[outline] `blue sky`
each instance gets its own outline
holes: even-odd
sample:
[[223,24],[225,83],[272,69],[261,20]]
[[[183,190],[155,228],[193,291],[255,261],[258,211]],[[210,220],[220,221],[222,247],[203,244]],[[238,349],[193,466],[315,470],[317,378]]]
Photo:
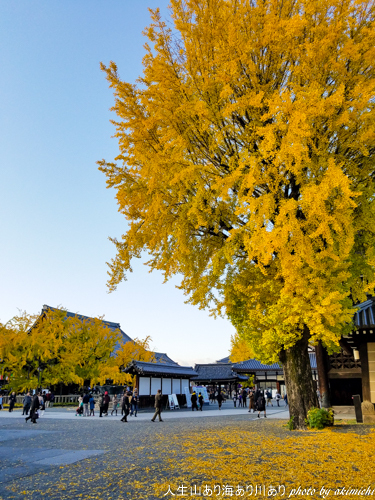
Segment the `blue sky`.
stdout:
[[79,2],[75,0],[20,0],[9,2],[3,0],[0,4],[0,119],[1,185],[0,208],[1,223],[0,268],[1,297],[0,304],[0,321],[6,322],[21,310],[38,314],[44,304],[67,307],[70,311],[92,316],[105,315],[106,320],[118,322],[130,337],[152,336],[152,346],[183,364],[214,361],[227,355],[234,329],[227,320],[210,318],[209,313],[184,303],[184,294],[175,288],[178,279],[163,285],[162,275],[155,272],[151,274],[141,262],[134,263],[134,273],[111,294],[107,294],[107,262],[115,255],[115,248],[108,240],[108,236],[119,237],[126,231],[126,222],[118,212],[113,190],[106,190],[104,175],[97,170],[96,161],[104,158],[111,162],[118,152],[117,141],[111,137],[115,131],[109,120],[116,117],[108,110],[113,104],[113,95],[99,66],[101,62],[116,61],[121,79],[132,82],[141,74],[145,39],[141,32],[150,22],[148,8],[160,7],[162,14],[168,17],[167,0],[83,0]]

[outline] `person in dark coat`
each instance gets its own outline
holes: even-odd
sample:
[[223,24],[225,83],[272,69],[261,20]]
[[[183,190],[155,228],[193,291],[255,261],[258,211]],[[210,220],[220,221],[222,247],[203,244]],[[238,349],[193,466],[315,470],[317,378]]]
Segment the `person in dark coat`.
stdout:
[[155,396],[155,412],[153,417],[151,420],[153,423],[155,420],[157,415],[159,418],[159,422],[162,422],[161,416],[162,402],[162,397],[161,390],[160,388],[157,392],[157,393]]
[[123,416],[121,420],[123,422],[127,422],[127,416],[128,416],[130,412],[130,408],[131,404],[130,402],[131,394],[130,392],[125,392],[122,398],[122,412]]
[[262,392],[260,392],[260,394],[257,399],[256,401],[256,405],[258,412],[258,418],[260,418],[260,412],[263,411],[264,413],[264,418],[268,418],[266,416],[266,403],[265,398]]
[[9,399],[9,412],[12,412],[15,404],[16,402],[16,396],[15,392],[12,392]]
[[243,407],[246,407],[247,405],[247,391],[245,387],[242,392],[242,399]]
[[30,415],[27,417],[25,419],[26,423],[30,418],[32,422],[32,423],[36,424],[36,413],[39,408],[39,398],[37,393],[35,393],[33,397],[30,409]]
[[221,409],[222,403],[224,399],[220,391],[217,396],[217,400],[219,408],[220,411]]
[[131,409],[130,416],[132,416],[134,414],[135,417],[137,417],[138,403],[139,403],[138,390],[136,389],[134,389],[133,394],[131,398]]
[[87,391],[83,397],[83,416],[89,416],[89,409],[90,395]]
[[32,400],[31,396],[29,391],[24,398],[23,401],[23,411],[22,415],[26,415],[27,416],[31,406]]
[[193,412],[194,410],[195,408],[198,412],[197,400],[197,396],[195,391],[194,390],[191,396],[192,410]]
[[110,398],[107,391],[105,391],[101,406],[100,407],[100,413],[99,417],[102,417],[102,414],[108,415],[108,408],[110,400]]
[[203,410],[204,398],[202,394],[200,392],[198,398],[199,402],[199,406],[201,411]]
[[254,406],[256,412],[257,409],[257,401],[261,393],[262,392],[258,389],[257,389],[254,394]]

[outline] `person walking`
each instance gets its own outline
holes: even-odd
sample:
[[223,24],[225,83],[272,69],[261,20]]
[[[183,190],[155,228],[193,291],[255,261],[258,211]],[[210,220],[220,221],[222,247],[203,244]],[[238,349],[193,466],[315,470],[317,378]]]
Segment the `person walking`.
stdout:
[[90,396],[88,392],[84,395],[82,402],[83,402],[83,415],[84,417],[89,416],[89,408]]
[[43,391],[42,395],[44,403],[43,405],[44,407],[44,411],[46,408],[47,396],[45,391]]
[[250,391],[249,396],[249,408],[248,412],[251,412],[252,409],[254,414],[255,409],[254,400],[254,392],[252,391]]
[[198,412],[197,400],[197,396],[195,391],[194,390],[191,396],[192,410],[193,412],[194,410],[195,408]]
[[220,411],[221,409],[222,403],[224,399],[220,391],[217,396],[217,400],[219,408]]
[[122,412],[123,416],[121,420],[123,422],[127,422],[127,416],[129,415],[130,411],[130,401],[129,397],[131,397],[131,393],[129,392],[125,393],[124,394],[122,400]]
[[212,389],[209,395],[209,400],[210,404],[213,403],[214,403],[215,399],[215,395],[213,390]]
[[0,395],[0,410],[4,409],[3,408],[3,397],[1,393]]
[[38,411],[40,403],[39,398],[37,393],[35,393],[32,399],[32,401],[30,409],[30,415],[24,419],[26,423],[30,418],[32,422],[32,423],[36,424],[36,412]]
[[40,416],[42,416],[44,415],[45,407],[45,401],[43,396],[41,392],[39,392],[38,396],[39,400]]
[[117,415],[118,399],[116,393],[113,397],[112,401],[113,405],[113,406],[111,413],[111,417],[115,411],[117,417]]
[[272,407],[273,406],[272,401],[272,394],[270,390],[267,390],[266,395],[267,402],[267,406],[269,406],[270,403]]
[[46,408],[49,408],[50,404],[50,399],[51,395],[50,392],[47,392],[46,395],[46,399],[45,404]]
[[200,411],[203,411],[204,398],[202,394],[201,393],[200,391],[198,398],[199,402],[199,405]]
[[248,396],[247,390],[245,387],[242,392],[242,397],[243,407],[246,408],[247,404],[247,394]]
[[90,412],[89,416],[95,416],[95,412],[94,414],[95,408],[95,400],[92,393],[91,395],[90,393],[89,405],[90,403]]
[[264,395],[260,391],[260,394],[257,400],[256,399],[256,404],[258,412],[258,418],[260,418],[260,412],[263,411],[264,413],[264,418],[268,418],[266,416],[266,403]]
[[108,408],[110,400],[110,398],[107,391],[106,390],[102,399],[102,403],[100,407],[100,413],[99,417],[102,417],[103,413],[104,413],[105,416],[108,416]]
[[236,408],[237,398],[237,394],[234,390],[233,392],[232,399],[234,404],[234,408]]
[[15,392],[12,392],[9,399],[9,412],[12,412],[15,404],[16,402],[16,396]]
[[28,391],[23,400],[23,411],[22,415],[26,415],[27,416],[31,406],[32,400],[31,396],[30,395],[30,391],[29,393]]
[[162,397],[161,390],[160,388],[157,392],[157,393],[155,396],[155,402],[154,406],[155,408],[155,412],[153,417],[151,420],[153,423],[158,415],[159,418],[159,422],[163,422],[162,417],[161,419],[162,401]]
[[285,392],[284,398],[285,406],[288,406],[288,398],[286,393]]
[[54,401],[55,400],[55,396],[52,390],[50,393],[50,406],[52,409]]
[[257,401],[261,393],[262,392],[258,389],[257,388],[254,394],[254,406],[256,412],[257,410]]
[[135,417],[137,417],[138,404],[139,400],[138,393],[137,389],[134,389],[133,394],[131,400],[131,411],[130,416],[132,416],[134,414]]
[[275,397],[277,404],[278,408],[280,406],[279,404],[281,397],[280,393],[278,391],[275,396]]

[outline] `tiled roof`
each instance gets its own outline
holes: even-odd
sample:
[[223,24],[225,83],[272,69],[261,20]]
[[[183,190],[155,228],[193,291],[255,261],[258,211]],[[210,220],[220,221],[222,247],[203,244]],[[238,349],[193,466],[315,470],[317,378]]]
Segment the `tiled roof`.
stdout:
[[155,359],[157,363],[166,363],[168,364],[179,365],[174,361],[165,353],[154,352]]
[[360,328],[373,327],[375,328],[375,307],[374,298],[370,298],[364,302],[356,305],[357,311],[354,315],[354,321],[356,328]]
[[227,356],[221,359],[216,361],[216,363],[222,363],[227,364],[231,362],[229,356]]
[[196,381],[228,381],[241,379],[245,379],[248,377],[242,377],[232,370],[233,364],[215,363],[217,364],[196,364],[194,368],[198,375],[193,379]]
[[[115,323],[103,320],[102,319],[103,324],[112,330],[119,330],[123,337],[123,341],[126,342],[132,341],[132,340],[126,333],[122,331],[119,323]],[[76,314],[68,311],[65,311],[66,317],[75,317],[82,321],[92,320],[95,318],[85,316],[80,314]],[[52,307],[47,305],[43,305],[42,311],[42,315],[49,310],[54,311],[54,310],[58,311],[62,311],[60,309]]]
[[[284,369],[277,363],[269,365],[264,364],[257,360],[253,359],[250,359],[243,362],[233,365],[233,369],[236,371],[246,372],[247,371],[251,372],[256,371],[265,371],[276,370],[281,371]],[[311,368],[313,369],[317,369],[316,360],[316,356],[314,352],[309,353]]]
[[192,367],[181,366],[175,363],[157,363],[145,362],[133,360],[126,368],[124,371],[127,373],[143,375],[157,375],[171,375],[187,377],[192,377],[198,374],[196,372]]

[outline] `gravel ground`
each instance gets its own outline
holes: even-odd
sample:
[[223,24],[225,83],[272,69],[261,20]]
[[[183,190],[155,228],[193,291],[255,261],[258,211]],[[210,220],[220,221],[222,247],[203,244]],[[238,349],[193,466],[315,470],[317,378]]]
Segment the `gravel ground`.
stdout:
[[[91,498],[104,499],[150,499],[171,498],[172,494],[164,497],[167,489],[155,493],[155,485],[162,485],[183,479],[188,484],[212,480],[212,470],[207,474],[201,464],[210,464],[212,447],[220,450],[221,456],[233,460],[233,466],[240,469],[244,453],[240,446],[230,446],[232,435],[234,444],[241,443],[241,437],[250,442],[262,436],[279,444],[293,435],[285,428],[285,421],[258,419],[249,419],[249,415],[235,415],[212,418],[208,412],[206,418],[170,418],[162,423],[133,419],[127,424],[119,421],[110,423],[103,419],[91,420],[89,426],[75,419],[65,420],[39,419],[37,426],[18,419],[0,419],[0,499],[40,498],[63,499]],[[373,426],[355,425],[339,425],[334,431],[334,435],[352,433],[359,436],[366,436],[373,431]],[[254,459],[255,465],[262,465],[262,449]],[[199,459],[200,466],[195,468],[191,465],[195,459]],[[281,447],[273,451],[278,457],[282,451]],[[187,498],[204,498],[186,493]],[[314,436],[314,432],[308,431],[303,436]],[[249,474],[249,470],[243,470],[244,476]],[[300,440],[301,433],[294,433]]]

